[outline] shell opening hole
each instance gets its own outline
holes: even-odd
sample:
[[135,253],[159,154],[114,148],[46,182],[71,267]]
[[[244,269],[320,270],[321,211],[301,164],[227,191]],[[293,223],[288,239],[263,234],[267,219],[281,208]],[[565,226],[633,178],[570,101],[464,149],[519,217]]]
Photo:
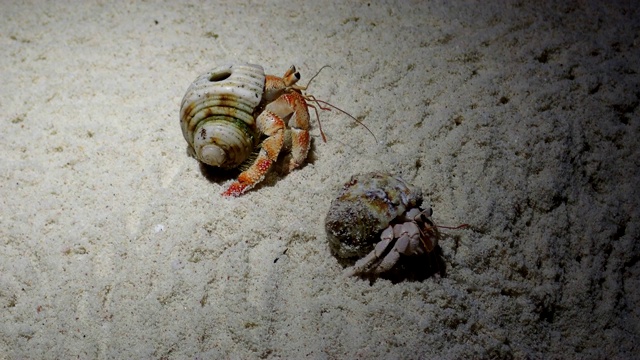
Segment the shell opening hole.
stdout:
[[209,78],[209,81],[214,82],[222,81],[230,77],[231,75],[231,71],[229,70],[230,71],[225,71],[213,73]]

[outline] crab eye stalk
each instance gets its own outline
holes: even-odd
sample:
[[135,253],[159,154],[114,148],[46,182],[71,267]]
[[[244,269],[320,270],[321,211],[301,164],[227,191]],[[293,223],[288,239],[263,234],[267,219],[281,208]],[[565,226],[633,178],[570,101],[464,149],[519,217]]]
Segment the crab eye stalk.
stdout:
[[299,72],[298,73],[294,65],[292,65],[283,76],[283,80],[286,87],[290,87],[294,85],[300,80],[301,76]]

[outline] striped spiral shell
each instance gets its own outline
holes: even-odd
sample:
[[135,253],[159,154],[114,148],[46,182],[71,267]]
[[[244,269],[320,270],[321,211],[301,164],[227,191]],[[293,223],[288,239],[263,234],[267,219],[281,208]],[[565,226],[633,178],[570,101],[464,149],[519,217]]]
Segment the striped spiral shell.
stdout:
[[264,69],[260,65],[248,64],[230,64],[215,68],[199,76],[188,88],[181,103],[180,118],[183,135],[190,147],[189,151],[200,161],[209,165],[226,168],[234,168],[244,162],[252,152],[259,138],[256,128],[254,117],[254,112],[261,101],[264,89],[265,79]]

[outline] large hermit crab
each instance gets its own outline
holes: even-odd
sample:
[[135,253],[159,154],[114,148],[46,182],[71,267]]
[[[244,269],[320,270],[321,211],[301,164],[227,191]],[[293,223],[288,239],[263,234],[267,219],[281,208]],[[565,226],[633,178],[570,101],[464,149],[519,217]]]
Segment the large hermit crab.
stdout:
[[360,259],[346,272],[350,275],[361,275],[376,276],[391,270],[403,255],[412,256],[431,253],[438,244],[439,232],[431,220],[432,210],[427,207],[421,207],[423,199],[421,190],[409,184],[399,177],[384,173],[374,172],[352,176],[332,202],[325,220],[325,227],[332,252],[339,258],[346,259],[355,258]]
[[[282,77],[266,75],[260,65],[240,63],[221,66],[213,69],[199,76],[189,87],[181,103],[180,120],[183,134],[189,145],[189,153],[203,163],[220,168],[245,168],[235,181],[222,193],[226,196],[238,196],[262,181],[284,147],[290,147],[291,157],[288,167],[290,171],[300,166],[306,159],[310,147],[309,130],[309,115],[305,99],[300,91],[306,89],[295,84],[301,77],[293,65]],[[255,159],[249,155],[258,150]]]

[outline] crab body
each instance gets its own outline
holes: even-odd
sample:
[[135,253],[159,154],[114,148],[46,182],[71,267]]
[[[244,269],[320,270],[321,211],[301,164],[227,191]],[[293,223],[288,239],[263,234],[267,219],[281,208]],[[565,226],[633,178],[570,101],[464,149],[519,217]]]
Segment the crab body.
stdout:
[[[183,135],[189,145],[189,153],[201,162],[214,167],[227,168],[245,167],[245,169],[223,194],[227,196],[238,196],[262,181],[284,147],[290,147],[291,155],[289,171],[299,167],[306,159],[309,148],[309,116],[305,99],[295,84],[301,76],[293,66],[281,77],[266,74],[260,65],[240,63],[221,66],[213,69],[201,75],[189,86],[181,104],[180,119]],[[250,156],[257,151],[255,159]]]
[[354,275],[377,275],[390,270],[398,261],[401,255],[418,255],[431,252],[437,244],[439,234],[430,219],[431,209],[421,207],[423,199],[421,190],[409,184],[399,177],[384,173],[373,172],[353,176],[342,188],[337,198],[333,200],[325,220],[325,225],[330,247],[336,257],[346,259],[358,259],[348,273]]

